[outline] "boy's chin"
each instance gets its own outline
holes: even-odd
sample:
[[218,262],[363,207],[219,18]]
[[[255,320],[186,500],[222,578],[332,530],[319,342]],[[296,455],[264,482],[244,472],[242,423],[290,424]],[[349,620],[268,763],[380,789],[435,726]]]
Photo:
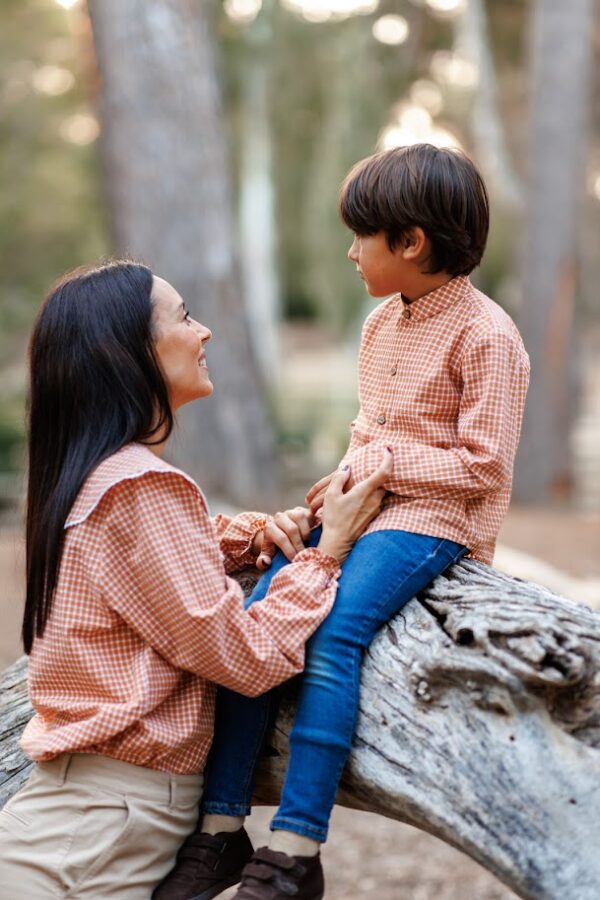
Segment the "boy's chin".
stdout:
[[372,299],[378,299],[376,300],[382,299],[386,297],[392,296],[395,292],[381,292],[380,290],[367,288],[367,292]]

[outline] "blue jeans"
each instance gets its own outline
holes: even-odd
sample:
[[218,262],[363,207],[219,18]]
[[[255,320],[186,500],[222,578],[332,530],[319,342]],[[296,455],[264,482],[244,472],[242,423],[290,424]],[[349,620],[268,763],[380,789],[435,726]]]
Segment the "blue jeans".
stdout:
[[[270,829],[291,831],[324,843],[341,773],[350,752],[359,703],[360,673],[363,652],[383,625],[432,580],[467,552],[466,548],[449,540],[390,529],[365,535],[355,545],[344,564],[333,609],[308,642],[295,721],[290,736],[290,757],[279,808]],[[256,698],[244,697],[224,688],[218,688],[215,735],[205,774],[205,790],[202,803],[203,812],[238,816],[250,814],[256,767],[273,712],[273,691]],[[246,605],[263,599],[276,572],[289,561],[278,551],[268,572],[261,577]],[[312,531],[309,546],[318,544],[320,529]]]

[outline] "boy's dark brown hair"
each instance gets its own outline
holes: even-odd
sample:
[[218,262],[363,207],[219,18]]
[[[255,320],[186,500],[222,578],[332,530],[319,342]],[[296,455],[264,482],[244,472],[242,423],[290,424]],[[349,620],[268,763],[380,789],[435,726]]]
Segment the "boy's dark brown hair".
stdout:
[[402,242],[405,232],[412,227],[421,227],[431,243],[432,249],[428,270],[430,274],[445,271],[454,276],[468,274],[479,264],[485,248],[489,225],[489,200],[483,180],[473,162],[461,151],[438,148],[429,144],[417,144],[380,152],[360,161],[351,169],[342,186],[339,206],[340,214],[345,224],[358,235],[372,235],[382,231],[386,234],[388,246],[393,251]]

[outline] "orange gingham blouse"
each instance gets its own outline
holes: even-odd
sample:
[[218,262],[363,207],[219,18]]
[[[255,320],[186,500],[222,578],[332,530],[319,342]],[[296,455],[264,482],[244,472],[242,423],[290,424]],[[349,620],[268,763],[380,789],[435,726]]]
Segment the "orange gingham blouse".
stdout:
[[390,492],[379,515],[365,532],[396,529],[445,538],[469,547],[471,557],[491,564],[498,532],[509,503],[514,457],[518,443],[529,377],[529,360],[516,326],[501,308],[472,285],[468,277],[461,276],[409,304],[399,294],[379,305],[365,321],[359,357],[359,415],[351,425],[352,437],[344,460],[351,465],[351,482],[361,481],[381,463],[383,446],[390,445],[394,451],[393,474],[385,487]]
[[179,775],[202,771],[211,742],[216,682],[246,695],[257,695],[303,670],[304,643],[331,609],[340,571],[336,560],[311,547],[303,551],[274,578],[266,599],[244,611],[242,588],[225,574],[254,562],[250,544],[266,518],[254,512],[211,520],[202,492],[191,479],[140,445],[132,443],[102,462],[85,482],[68,517],[62,562],[52,608],[43,637],[35,640],[29,663],[29,694],[36,714],[26,727],[22,740],[23,749],[33,760],[47,760],[63,752],[95,753]]

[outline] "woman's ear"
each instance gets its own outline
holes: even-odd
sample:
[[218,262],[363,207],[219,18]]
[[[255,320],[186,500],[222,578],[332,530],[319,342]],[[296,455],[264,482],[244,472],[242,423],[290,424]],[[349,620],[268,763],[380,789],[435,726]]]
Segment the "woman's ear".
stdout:
[[428,240],[423,229],[419,226],[411,226],[403,232],[401,239],[402,253],[405,260],[416,261],[420,259],[427,247]]

